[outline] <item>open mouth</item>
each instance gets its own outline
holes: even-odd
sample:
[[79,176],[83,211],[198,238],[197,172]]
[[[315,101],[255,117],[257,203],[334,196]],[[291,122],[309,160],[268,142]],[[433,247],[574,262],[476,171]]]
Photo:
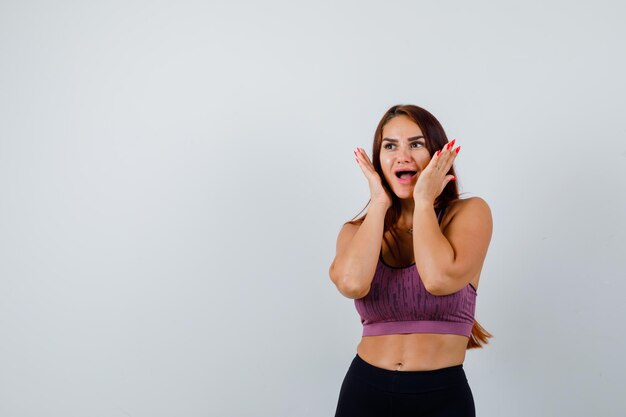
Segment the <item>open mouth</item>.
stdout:
[[396,177],[400,179],[400,182],[410,182],[417,173],[417,171],[399,171],[395,173]]

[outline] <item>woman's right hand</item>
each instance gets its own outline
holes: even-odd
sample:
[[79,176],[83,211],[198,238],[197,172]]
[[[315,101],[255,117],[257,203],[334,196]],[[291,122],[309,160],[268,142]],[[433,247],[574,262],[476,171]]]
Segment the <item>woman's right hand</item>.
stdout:
[[388,191],[383,187],[380,176],[376,171],[372,163],[364,150],[360,148],[356,148],[358,149],[354,152],[357,160],[357,162],[367,179],[369,185],[371,197],[371,205],[379,204],[388,209],[392,206],[392,200]]

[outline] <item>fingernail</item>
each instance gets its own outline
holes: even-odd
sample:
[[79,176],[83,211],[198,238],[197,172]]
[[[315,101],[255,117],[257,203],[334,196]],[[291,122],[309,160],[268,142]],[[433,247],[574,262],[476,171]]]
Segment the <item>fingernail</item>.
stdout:
[[461,148],[461,146],[459,146],[456,151],[457,155],[458,154]]
[[451,181],[454,181],[455,179],[454,175],[451,179]]
[[441,150],[438,150],[436,154],[438,157],[440,154]]

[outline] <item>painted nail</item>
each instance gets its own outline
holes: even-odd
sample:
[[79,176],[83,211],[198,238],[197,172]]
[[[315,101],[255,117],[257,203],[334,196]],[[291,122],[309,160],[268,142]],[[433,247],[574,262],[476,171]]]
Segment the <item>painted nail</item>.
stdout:
[[460,152],[461,146],[459,146],[456,151],[457,154]]
[[436,154],[438,157],[440,154],[441,150],[438,150]]
[[453,180],[457,179],[453,176],[451,179],[451,181],[455,181]]

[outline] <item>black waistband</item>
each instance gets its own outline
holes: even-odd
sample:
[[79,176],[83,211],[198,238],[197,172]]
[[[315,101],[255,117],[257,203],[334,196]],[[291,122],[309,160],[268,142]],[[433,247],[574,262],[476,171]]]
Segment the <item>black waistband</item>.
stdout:
[[377,367],[367,362],[357,354],[350,365],[349,372],[353,373],[355,377],[363,379],[369,384],[380,390],[389,392],[406,393],[421,393],[448,388],[455,385],[468,383],[462,364],[452,366],[438,369],[421,371],[404,371],[390,370]]

